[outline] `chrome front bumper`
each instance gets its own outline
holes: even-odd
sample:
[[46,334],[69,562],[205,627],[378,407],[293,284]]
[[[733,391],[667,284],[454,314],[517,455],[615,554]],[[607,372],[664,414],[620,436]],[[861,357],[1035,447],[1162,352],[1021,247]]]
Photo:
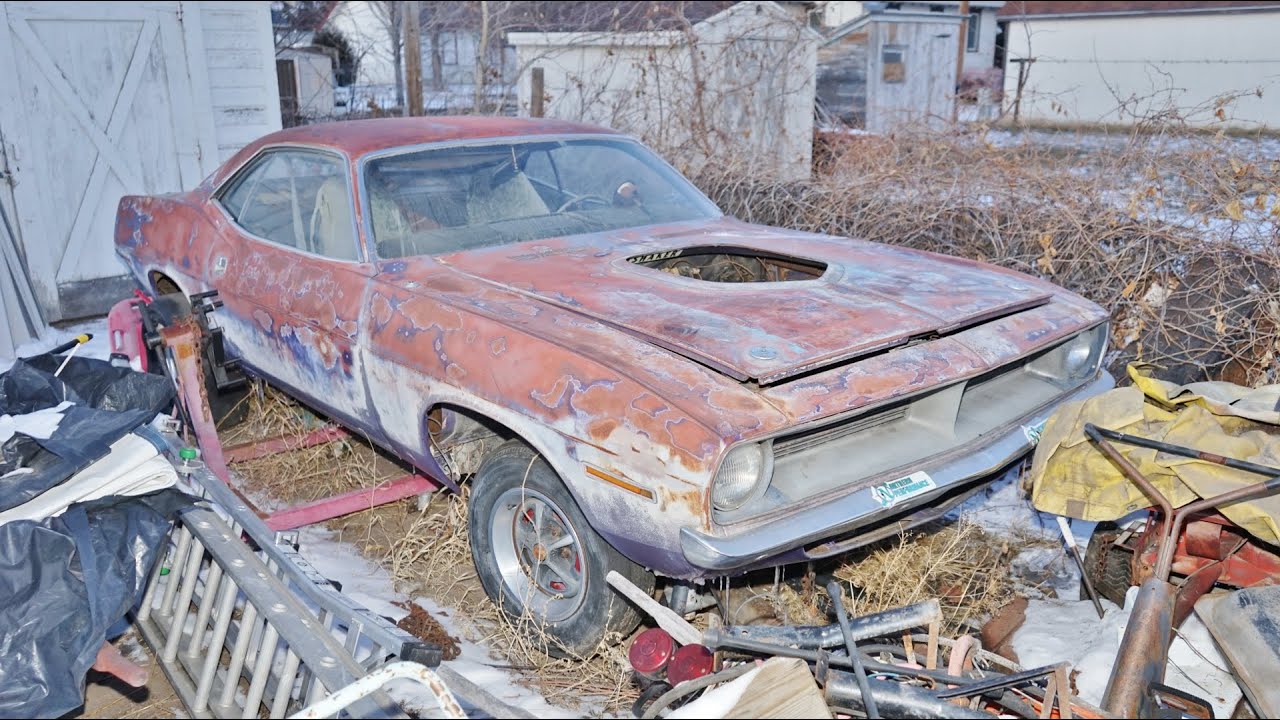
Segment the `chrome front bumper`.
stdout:
[[882,477],[849,494],[733,534],[713,535],[687,527],[680,530],[682,553],[691,565],[705,570],[728,571],[754,565],[800,547],[848,533],[862,527],[908,513],[971,481],[991,475],[1031,451],[1035,444],[1028,430],[1042,425],[1062,402],[1081,400],[1113,388],[1116,381],[1104,370],[1093,381],[1016,422],[981,446],[964,446],[964,453],[915,469],[927,472],[937,489],[889,507],[882,506],[873,493],[878,484],[894,477]]

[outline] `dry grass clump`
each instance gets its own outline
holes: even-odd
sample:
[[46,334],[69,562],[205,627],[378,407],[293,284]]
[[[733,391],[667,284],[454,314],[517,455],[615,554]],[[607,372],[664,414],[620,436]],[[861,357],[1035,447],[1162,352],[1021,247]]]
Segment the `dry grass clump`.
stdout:
[[1225,379],[1244,384],[1280,381],[1280,139],[1194,135],[1166,127],[1128,136],[1035,132],[1024,135],[933,133],[888,136],[832,135],[822,151],[814,178],[798,182],[779,182],[717,166],[704,173],[697,183],[728,213],[747,221],[878,241],[984,261],[1041,277],[1079,293],[1110,310],[1113,322],[1109,365],[1114,372],[1135,359],[1166,365],[1164,376],[1177,381]]
[[[369,444],[355,438],[344,438],[319,445],[232,464],[232,468],[255,490],[264,492],[277,500],[290,504],[310,501],[363,487],[371,487],[404,474],[407,470],[383,457]],[[278,390],[262,385],[245,399],[249,406],[245,421],[221,433],[224,447],[250,441],[276,437],[301,437],[324,426],[326,422]]]
[[943,613],[943,634],[953,636],[969,632],[1014,597],[1018,587],[1010,572],[1010,561],[1028,544],[1021,539],[1014,540],[997,538],[971,522],[963,520],[945,527],[903,534],[897,541],[851,557],[834,572],[834,576],[850,585],[850,613],[854,615],[868,614],[923,601],[935,597],[939,599]]

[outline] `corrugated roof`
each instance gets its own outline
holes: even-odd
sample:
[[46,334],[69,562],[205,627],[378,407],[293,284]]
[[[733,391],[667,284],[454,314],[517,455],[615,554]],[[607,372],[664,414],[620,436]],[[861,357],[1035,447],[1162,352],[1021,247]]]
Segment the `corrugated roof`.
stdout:
[[1097,16],[1113,14],[1158,14],[1197,11],[1201,12],[1230,11],[1252,8],[1273,9],[1280,12],[1280,2],[1272,0],[1159,0],[1143,1],[1139,0],[1095,1],[1060,0],[1010,0],[997,14],[1001,19],[1058,15]]

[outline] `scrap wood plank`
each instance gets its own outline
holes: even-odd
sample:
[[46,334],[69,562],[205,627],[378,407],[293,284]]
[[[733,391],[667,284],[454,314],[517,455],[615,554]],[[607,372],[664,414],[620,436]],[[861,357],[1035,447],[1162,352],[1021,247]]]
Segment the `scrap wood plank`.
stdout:
[[737,701],[723,717],[728,718],[828,718],[832,717],[822,693],[806,663],[800,659],[775,657],[764,663]]

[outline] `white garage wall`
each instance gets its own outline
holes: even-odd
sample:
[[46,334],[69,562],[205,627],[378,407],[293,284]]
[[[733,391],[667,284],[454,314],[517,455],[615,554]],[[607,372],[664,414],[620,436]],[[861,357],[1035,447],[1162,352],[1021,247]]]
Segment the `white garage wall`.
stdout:
[[[1122,123],[1173,110],[1197,126],[1219,123],[1241,128],[1260,127],[1280,128],[1280,11],[1270,11],[1024,20],[1011,22],[1006,35],[1010,59],[1033,57],[1021,104],[1021,118],[1030,121],[1101,123]],[[1018,67],[1010,61],[1005,77],[1005,103],[1012,103],[1017,90]],[[1222,108],[1222,118],[1216,117],[1215,98],[1232,93],[1245,93]]]
[[[210,172],[245,145],[263,135],[282,128],[269,2],[198,2],[181,4],[195,7],[197,27],[188,27],[189,53],[202,51],[203,64],[212,129],[216,143],[216,156],[205,172]],[[201,69],[192,62],[192,77],[199,91]]]
[[191,189],[245,143],[281,127],[269,2],[37,2],[30,0],[0,1],[0,138],[8,165],[12,219],[28,278],[47,322],[105,313],[113,301],[128,295],[131,285],[114,255],[113,240],[116,205],[122,195],[164,193]]

